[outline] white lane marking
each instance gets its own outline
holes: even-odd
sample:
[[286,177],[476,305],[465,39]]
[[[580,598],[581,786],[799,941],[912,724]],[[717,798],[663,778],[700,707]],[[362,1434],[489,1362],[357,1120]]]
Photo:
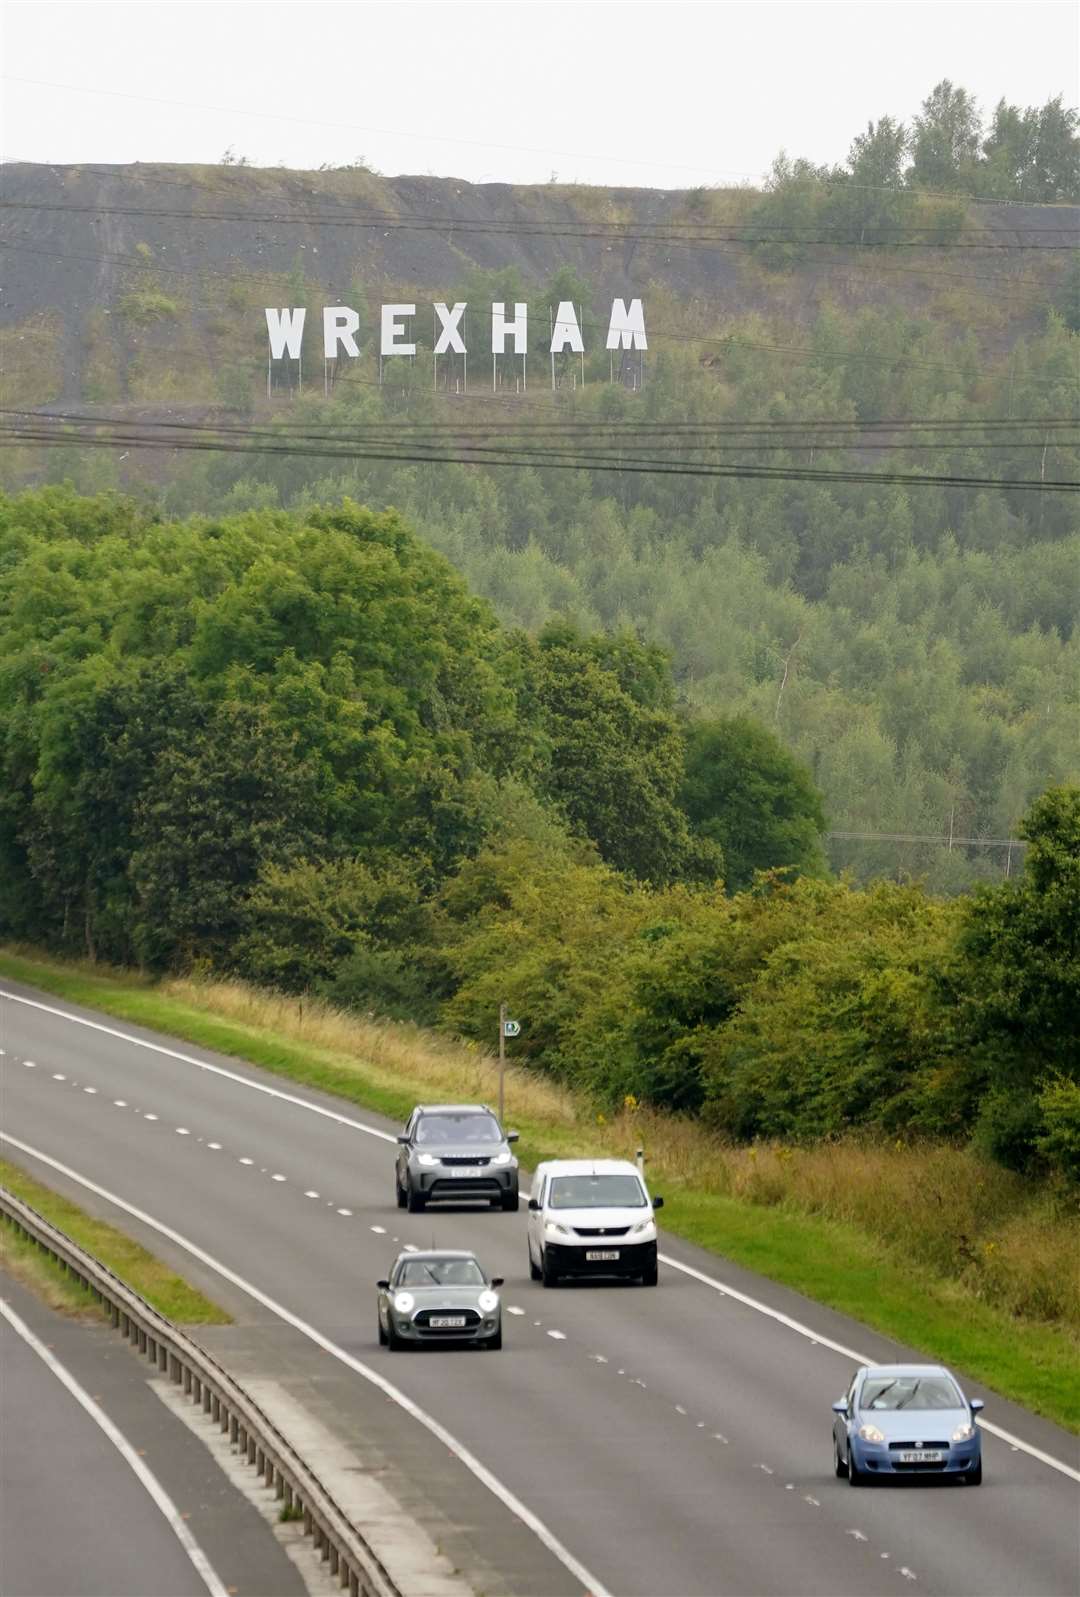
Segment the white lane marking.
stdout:
[[519,1306],[507,1305],[507,1312],[515,1316],[522,1316],[525,1314],[525,1310]]
[[804,1501],[816,1508],[820,1508],[821,1504],[819,1500],[810,1495],[804,1495]]
[[553,1339],[558,1340],[566,1340],[565,1334],[558,1330],[549,1329],[546,1334]]
[[64,1081],[68,1078],[62,1073],[53,1073],[52,1079],[59,1081]]
[[220,1151],[222,1147],[222,1143],[215,1141],[211,1141],[206,1144],[206,1146],[209,1150],[216,1151]]
[[705,1429],[705,1422],[697,1422],[696,1428],[701,1429]]
[[339,1216],[352,1217],[353,1211],[350,1209],[343,1207],[339,1207],[336,1212]]
[[182,1136],[190,1136],[190,1129],[183,1127],[176,1127],[176,1134]]
[[148,1121],[157,1121],[159,1117],[155,1113],[146,1112],[144,1115],[144,1119]]
[[913,1582],[917,1580],[916,1574],[906,1566],[901,1566],[900,1573],[906,1580]]
[[713,1439],[720,1442],[724,1445],[730,1445],[727,1437],[721,1433],[713,1433]]
[[304,1194],[304,1196],[310,1199],[316,1199],[320,1197],[319,1192],[313,1189],[307,1189]]
[[247,1078],[236,1072],[168,1047],[124,1032],[117,1028],[70,1013],[54,1006],[0,989],[0,997],[28,1006],[75,1024],[84,1026],[132,1045],[152,1051],[232,1081],[244,1087],[278,1099],[387,1142],[396,1143],[396,1136],[293,1094]]
[[589,1355],[590,1359],[600,1365],[605,1365],[608,1363],[608,1359],[602,1355],[593,1353]]
[[274,1173],[271,1179],[275,1182],[281,1183],[286,1182],[287,1178],[284,1174],[278,1173]]
[[[119,1029],[0,988],[0,997],[35,1009],[190,1065],[281,1101],[390,1143],[396,1143],[396,1136],[288,1092],[246,1078],[238,1073],[160,1044],[124,1032]],[[869,1357],[812,1331],[807,1326],[754,1298],[661,1252],[658,1257],[665,1265],[697,1280],[723,1296],[728,1296],[794,1331],[816,1345],[824,1346],[859,1364],[875,1363]],[[980,1428],[1072,1479],[1080,1483],[1080,1471],[990,1422],[979,1419]]]
[[639,1378],[632,1378],[630,1383],[636,1385],[644,1390],[648,1388],[645,1381]]
[[246,1157],[240,1157],[237,1162],[244,1166],[253,1166],[253,1159],[245,1156]]
[[867,1536],[858,1529],[847,1529],[846,1534],[858,1542],[868,1542]]
[[490,1470],[437,1420],[392,1383],[220,1261],[174,1229],[43,1152],[0,1130],[0,1140],[41,1161],[161,1234],[180,1247],[372,1384],[436,1437],[509,1511],[513,1513],[589,1592],[591,1597],[611,1597],[610,1593],[558,1539],[545,1523]]
[[[795,1319],[689,1265],[661,1253],[657,1257],[669,1268],[674,1269],[764,1315],[810,1341],[825,1347],[860,1365],[872,1365],[878,1362],[867,1355],[813,1332],[809,1327]],[[979,1416],[978,1424],[980,1428],[1080,1484],[1080,1471]]]
[[683,1406],[676,1404],[675,1406],[676,1412],[681,1415],[686,1416],[688,1411]]
[[0,1299],[0,1313],[80,1405],[116,1448],[164,1517],[212,1597],[227,1597],[227,1590],[164,1488],[113,1422],[48,1348],[10,1307],[6,1300]]
[[125,1108],[128,1106],[126,1100],[118,1099],[113,1101],[113,1105],[116,1107]]
[[404,1246],[404,1251],[412,1253],[418,1252],[419,1250],[417,1246],[407,1242]]
[[774,1470],[770,1467],[763,1463],[760,1463],[757,1467],[766,1474],[770,1476],[774,1475]]
[[97,1095],[98,1089],[91,1086],[87,1086],[83,1088],[84,1094]]
[[36,1068],[36,1062],[31,1060],[24,1060],[23,1062],[24,1068],[29,1068],[31,1069]]
[[[385,1228],[377,1225],[373,1225],[369,1228],[374,1234],[385,1235],[386,1233]],[[318,1194],[309,1194],[313,1196],[318,1196]]]
[[784,1486],[786,1491],[794,1491],[794,1483],[788,1483]]

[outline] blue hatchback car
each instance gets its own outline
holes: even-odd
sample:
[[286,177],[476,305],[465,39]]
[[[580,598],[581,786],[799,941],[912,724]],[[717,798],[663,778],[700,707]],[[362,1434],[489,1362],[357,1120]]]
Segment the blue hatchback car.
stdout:
[[857,1487],[876,1475],[952,1475],[976,1486],[982,1482],[981,1436],[975,1416],[983,1407],[982,1400],[967,1400],[952,1374],[942,1366],[906,1364],[860,1367],[844,1397],[834,1403],[833,1445],[835,1474]]

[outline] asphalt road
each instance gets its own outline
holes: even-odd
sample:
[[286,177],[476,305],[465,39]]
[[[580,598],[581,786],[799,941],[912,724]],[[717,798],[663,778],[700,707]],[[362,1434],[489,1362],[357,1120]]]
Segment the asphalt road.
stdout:
[[[391,1138],[398,1128],[373,1115],[187,1044],[155,1039],[189,1058],[182,1060],[10,999],[0,1005],[2,1131],[68,1167],[67,1176],[6,1142],[4,1154],[138,1235],[235,1310],[265,1325],[287,1321],[320,1341],[335,1370],[434,1511],[463,1526],[508,1591],[558,1596],[591,1587],[624,1597],[872,1597],[909,1588],[951,1597],[1075,1597],[1080,1583],[1077,1482],[1027,1452],[987,1435],[983,1488],[908,1481],[855,1493],[831,1475],[831,1402],[846,1387],[852,1361],[827,1340],[885,1359],[909,1352],[870,1331],[689,1245],[662,1238],[662,1252],[709,1277],[707,1283],[662,1265],[659,1289],[587,1284],[546,1291],[528,1281],[523,1217],[469,1209],[410,1216],[394,1206]],[[401,1245],[433,1242],[473,1248],[506,1283],[505,1350],[390,1354],[376,1346],[373,1284]],[[1076,1438],[970,1385],[989,1400],[986,1418],[1075,1470],[1080,1463]],[[153,1035],[7,983],[5,989],[144,1040]],[[438,1436],[396,1407],[373,1379],[389,1383],[446,1431]],[[116,1197],[178,1234],[172,1240],[114,1206]],[[516,1501],[501,1502],[475,1478],[484,1467]],[[775,1315],[792,1316],[823,1339],[803,1335]],[[756,1299],[755,1308],[709,1282],[725,1284]],[[75,1174],[100,1185],[109,1199],[78,1184]],[[523,1525],[520,1504],[542,1524]]]
[[0,1274],[0,1295],[32,1337],[38,1340],[127,1442],[169,1500],[168,1511],[189,1531],[206,1563],[196,1566],[169,1520],[104,1430],[12,1323],[0,1315],[0,1591],[4,1597],[164,1597],[205,1597],[212,1588],[257,1597],[304,1597],[305,1587],[264,1520],[224,1476],[201,1441],[162,1404],[130,1349],[102,1324],[81,1324],[48,1309],[17,1283]]

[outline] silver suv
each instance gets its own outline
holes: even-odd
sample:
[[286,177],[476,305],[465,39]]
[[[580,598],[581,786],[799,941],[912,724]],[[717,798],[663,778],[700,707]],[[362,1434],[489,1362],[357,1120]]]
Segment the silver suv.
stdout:
[[519,1207],[518,1163],[509,1146],[518,1140],[518,1132],[504,1133],[491,1109],[484,1105],[419,1105],[414,1109],[403,1133],[398,1136],[395,1182],[397,1205],[412,1212],[422,1211],[431,1200],[489,1200],[493,1206],[515,1212]]

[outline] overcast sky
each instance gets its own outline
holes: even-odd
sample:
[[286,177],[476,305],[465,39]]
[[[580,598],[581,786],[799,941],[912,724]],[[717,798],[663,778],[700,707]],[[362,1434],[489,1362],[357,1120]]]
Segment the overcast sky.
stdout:
[[4,4],[2,158],[43,162],[217,161],[228,148],[256,163],[308,168],[363,159],[386,174],[430,172],[481,181],[568,181],[679,187],[753,179],[766,170],[780,147],[826,164],[844,159],[854,133],[882,113],[908,119],[935,82],[946,76],[970,89],[988,111],[1001,96],[1026,106],[1063,92],[1071,105],[1080,99],[1080,10],[1075,3],[864,3],[646,4],[309,4],[215,3],[52,4]]

